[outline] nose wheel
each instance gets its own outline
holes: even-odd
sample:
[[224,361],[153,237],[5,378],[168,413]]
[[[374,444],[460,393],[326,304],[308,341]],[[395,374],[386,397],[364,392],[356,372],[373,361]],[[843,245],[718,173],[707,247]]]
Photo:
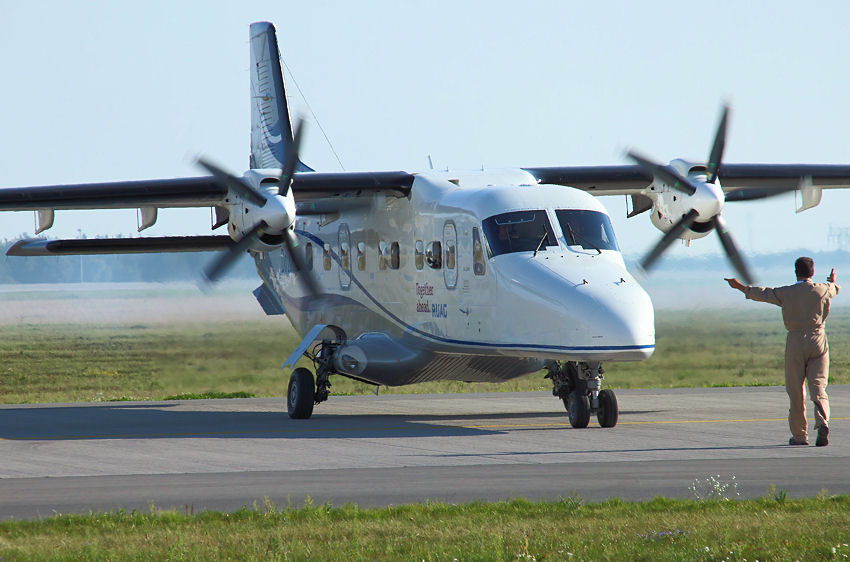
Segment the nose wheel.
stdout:
[[617,400],[613,391],[608,389],[601,390],[603,368],[597,363],[581,363],[571,362],[561,363],[552,361],[547,366],[546,378],[552,379],[553,387],[553,394],[563,400],[572,428],[586,428],[589,424],[591,414],[595,413],[600,426],[607,428],[613,427],[617,424],[619,413]]
[[617,423],[619,414],[618,409],[618,405],[616,397],[612,390],[607,389],[599,391],[598,397],[599,405],[597,409],[597,419],[600,426],[606,428],[614,427]]
[[590,408],[590,404],[588,395],[577,391],[573,391],[568,395],[567,399],[564,400],[571,426],[575,428],[586,428],[589,423],[591,415]]

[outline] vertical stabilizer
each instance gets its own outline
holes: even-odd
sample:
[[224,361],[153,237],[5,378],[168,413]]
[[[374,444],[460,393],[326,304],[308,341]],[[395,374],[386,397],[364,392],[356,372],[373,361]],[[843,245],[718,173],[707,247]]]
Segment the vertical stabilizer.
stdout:
[[[292,143],[292,129],[280,61],[274,26],[268,22],[258,22],[250,25],[251,125],[251,143],[250,168],[282,168],[285,157],[285,148]],[[309,169],[299,162],[298,170]]]

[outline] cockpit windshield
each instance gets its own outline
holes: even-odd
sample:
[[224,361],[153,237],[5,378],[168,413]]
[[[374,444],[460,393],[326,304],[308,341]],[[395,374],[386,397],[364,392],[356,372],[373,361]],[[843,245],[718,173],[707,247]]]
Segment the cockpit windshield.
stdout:
[[545,211],[541,210],[521,211],[500,214],[488,218],[483,221],[483,230],[489,246],[491,257],[507,253],[528,251],[532,252],[545,250],[549,246],[558,246],[557,242]]
[[609,250],[619,251],[609,217],[605,214],[597,211],[587,210],[556,210],[556,216],[561,227],[564,237],[569,245],[600,251]]

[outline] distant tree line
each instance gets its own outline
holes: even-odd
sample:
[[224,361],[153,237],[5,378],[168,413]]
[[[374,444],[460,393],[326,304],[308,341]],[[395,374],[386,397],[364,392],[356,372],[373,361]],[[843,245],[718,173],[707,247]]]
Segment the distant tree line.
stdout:
[[[7,250],[17,240],[3,240],[0,244],[0,283],[62,283],[93,282],[166,282],[199,280],[202,271],[214,258],[215,252],[193,252],[145,254],[66,256],[27,257],[5,256]],[[253,278],[257,275],[252,259],[242,258],[227,273],[228,278]]]
[[[815,251],[804,249],[795,249],[781,252],[746,255],[746,260],[754,270],[776,268],[786,268],[792,276],[794,263],[797,257],[806,256],[813,258],[816,266],[816,281],[822,281],[821,277],[828,275],[830,267],[834,267],[838,270],[846,270],[850,259],[850,252],[845,250]],[[661,271],[706,271],[721,272],[728,271],[732,273],[726,256],[720,254],[712,255],[688,257],[672,257],[666,256],[659,260],[656,270]]]

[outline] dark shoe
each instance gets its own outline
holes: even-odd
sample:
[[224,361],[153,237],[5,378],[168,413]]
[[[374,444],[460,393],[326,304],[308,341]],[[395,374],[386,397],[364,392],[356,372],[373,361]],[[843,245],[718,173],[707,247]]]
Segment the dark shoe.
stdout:
[[808,441],[804,438],[799,438],[793,437],[789,439],[789,443],[788,444],[792,446],[807,446],[809,445]]
[[829,441],[828,439],[829,429],[827,426],[822,426],[818,428],[818,433],[816,441],[816,446],[820,447],[828,445]]

